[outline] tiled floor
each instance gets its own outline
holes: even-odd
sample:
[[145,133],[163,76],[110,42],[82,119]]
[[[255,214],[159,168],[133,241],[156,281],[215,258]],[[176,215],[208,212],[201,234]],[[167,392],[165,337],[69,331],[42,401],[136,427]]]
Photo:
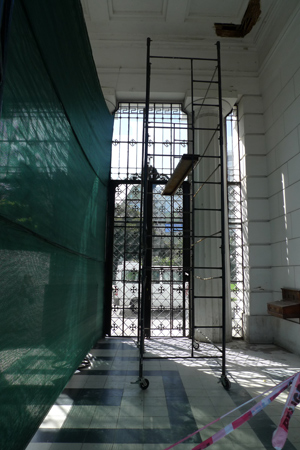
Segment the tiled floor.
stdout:
[[[300,358],[271,345],[248,345],[243,342],[235,341],[227,345],[227,372],[232,385],[230,391],[226,391],[218,381],[220,373],[220,359],[145,359],[144,364],[144,375],[151,382],[147,390],[141,390],[138,384],[131,384],[138,379],[139,353],[133,339],[107,339],[100,340],[91,352],[94,357],[92,366],[75,374],[52,408],[26,450],[163,450],[200,428],[271,388],[300,369]],[[271,440],[272,434],[278,424],[287,396],[286,391],[261,412],[239,428],[213,445],[213,450],[272,449]],[[176,446],[174,450],[189,450],[253,406],[252,402]],[[178,340],[146,340],[146,356],[184,355],[184,349],[190,342]],[[300,407],[297,408],[291,420],[288,438],[284,450],[300,449]],[[205,343],[195,355],[212,354],[213,350]]]

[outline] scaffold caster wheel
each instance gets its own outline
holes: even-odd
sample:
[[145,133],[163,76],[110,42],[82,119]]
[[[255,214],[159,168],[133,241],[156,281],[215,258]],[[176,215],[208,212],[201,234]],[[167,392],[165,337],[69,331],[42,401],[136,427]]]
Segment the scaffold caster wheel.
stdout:
[[229,380],[226,375],[222,375],[220,381],[225,390],[230,390],[231,386],[231,382]]
[[195,350],[199,350],[200,346],[199,342],[195,342],[193,343],[193,347]]
[[140,387],[142,390],[146,390],[148,388],[149,384],[149,380],[147,379],[142,379],[140,382]]

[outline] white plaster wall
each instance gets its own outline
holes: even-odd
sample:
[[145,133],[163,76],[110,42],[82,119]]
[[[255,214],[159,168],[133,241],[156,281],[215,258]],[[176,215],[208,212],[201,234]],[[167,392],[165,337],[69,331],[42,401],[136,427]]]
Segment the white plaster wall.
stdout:
[[[200,160],[194,171],[195,192],[200,191],[196,194],[194,202],[195,210],[194,214],[195,226],[194,252],[195,258],[194,277],[195,307],[194,311],[195,321],[195,338],[200,341],[206,341],[206,337],[214,343],[222,343],[222,328],[211,328],[225,326],[222,313],[222,282],[220,278],[222,274],[221,269],[213,269],[222,266],[221,245],[221,193],[220,179],[221,181],[220,154],[218,135],[211,141],[213,131],[195,131],[195,154],[206,155]],[[219,125],[218,111],[215,107],[213,111],[203,113],[197,117],[195,126],[214,129]],[[231,340],[230,294],[228,290],[229,286],[225,285],[226,319],[226,341]],[[220,211],[201,211],[200,208],[216,208]],[[203,329],[196,327],[208,327]],[[208,184],[213,182],[218,184]]]
[[293,353],[300,355],[300,348],[298,344],[299,338],[299,330],[300,324],[292,321],[284,320],[275,317],[271,317],[272,325],[274,339],[275,344],[288,350]]
[[[274,0],[267,20],[258,24],[260,31],[250,40],[221,39],[222,83],[224,97],[238,99],[241,146],[242,153],[241,162],[243,174],[245,253],[245,336],[252,342],[275,342],[288,348],[288,328],[296,324],[285,323],[279,328],[272,317],[267,315],[267,302],[281,298],[281,286],[300,288],[300,161],[299,145],[300,133],[299,127],[300,119],[300,44],[299,40],[300,4],[299,0]],[[99,28],[99,23],[90,24],[89,32],[93,47],[94,58],[105,95],[113,105],[122,100],[145,100],[145,70],[146,40],[110,38],[111,30],[100,27],[106,38],[99,39],[95,33]],[[190,94],[190,70],[180,62],[153,60],[151,75],[151,100],[184,101]],[[153,36],[151,54],[174,56],[215,57],[215,46],[209,41],[183,39],[169,40],[157,39]],[[208,253],[220,256],[204,243],[200,259]],[[198,79],[211,73],[205,66],[197,69]],[[206,322],[207,314],[200,316],[199,307],[196,318],[199,323]],[[208,316],[216,318],[220,315],[212,312],[211,305],[207,305]],[[200,282],[196,282],[196,289],[200,291]],[[206,226],[211,225],[211,220],[208,216]],[[282,29],[291,14],[290,22]],[[205,293],[213,289],[205,287]]]
[[269,343],[273,341],[270,317],[266,315],[267,305],[271,297],[271,251],[267,170],[263,107],[262,97],[258,95],[244,95],[239,102],[238,109],[241,161],[242,190],[243,202],[244,261],[245,298],[244,331],[245,338],[252,343]]
[[[299,32],[300,14],[299,6],[290,22],[282,32],[264,60],[260,69],[259,79],[261,88],[265,136],[265,167],[268,186],[268,198],[266,202],[268,206],[269,222],[265,225],[269,235],[266,242],[270,247],[270,268],[263,286],[268,285],[269,299],[276,300],[281,299],[281,287],[300,289],[300,117],[300,36]],[[290,350],[300,353],[300,325],[279,319],[272,318],[267,325],[271,327],[274,342]],[[268,219],[261,200],[257,210],[253,203],[249,211],[249,220],[259,214],[264,219]],[[266,314],[261,304],[259,308],[253,296],[250,303],[250,310],[254,313]]]

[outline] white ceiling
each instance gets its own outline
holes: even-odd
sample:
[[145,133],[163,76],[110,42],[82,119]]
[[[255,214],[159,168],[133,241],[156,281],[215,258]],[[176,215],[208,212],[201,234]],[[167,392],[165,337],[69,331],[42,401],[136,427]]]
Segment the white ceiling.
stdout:
[[191,38],[198,39],[215,38],[214,22],[240,23],[247,7],[249,0],[81,0],[91,39],[140,39],[149,34],[175,40]]
[[[299,0],[261,0],[261,16],[249,34],[242,38],[220,38],[215,34],[214,22],[240,24],[250,0],[81,0],[96,67],[105,96],[110,102],[115,103],[115,96],[119,100],[143,99],[145,88],[146,46],[146,38],[151,37],[151,54],[170,56],[206,57],[215,53],[215,44],[218,39],[221,43],[222,67],[225,77],[225,89],[239,90],[232,80],[232,74],[248,77],[257,76],[261,59],[272,45],[299,3]],[[158,76],[154,84],[155,95],[181,100],[186,95],[188,70],[179,63],[174,63],[165,68],[162,63],[152,67],[152,73]]]

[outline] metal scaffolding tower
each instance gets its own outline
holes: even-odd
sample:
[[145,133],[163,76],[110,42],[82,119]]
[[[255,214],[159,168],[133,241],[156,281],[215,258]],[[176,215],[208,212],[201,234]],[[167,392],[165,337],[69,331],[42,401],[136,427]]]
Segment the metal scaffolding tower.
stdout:
[[[147,389],[149,382],[144,376],[143,362],[150,357],[145,352],[146,338],[150,336],[147,331],[145,307],[151,286],[151,260],[149,244],[152,232],[149,225],[149,214],[150,170],[148,161],[149,131],[152,126],[149,116],[151,86],[151,67],[155,60],[180,60],[189,65],[190,73],[190,102],[188,106],[190,121],[188,128],[188,153],[182,157],[166,185],[164,195],[174,195],[183,182],[189,187],[184,190],[184,201],[187,206],[183,213],[188,215],[188,226],[183,229],[185,250],[188,248],[188,257],[184,258],[182,269],[183,275],[183,290],[187,292],[189,301],[188,314],[190,350],[186,355],[167,355],[168,358],[215,358],[221,360],[221,373],[220,380],[225,389],[230,389],[230,383],[226,375],[226,302],[230,300],[226,296],[226,232],[225,199],[226,193],[224,172],[222,95],[220,51],[220,42],[216,43],[217,53],[216,58],[196,58],[150,55],[151,38],[147,38],[146,99],[144,117],[143,164],[141,190],[142,211],[141,218],[141,241],[140,266],[141,298],[138,317],[139,377],[137,381],[142,389]],[[199,78],[197,65],[207,63],[213,67],[211,75]],[[216,350],[213,355],[208,351],[208,347]]]

